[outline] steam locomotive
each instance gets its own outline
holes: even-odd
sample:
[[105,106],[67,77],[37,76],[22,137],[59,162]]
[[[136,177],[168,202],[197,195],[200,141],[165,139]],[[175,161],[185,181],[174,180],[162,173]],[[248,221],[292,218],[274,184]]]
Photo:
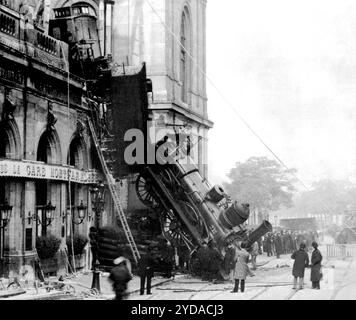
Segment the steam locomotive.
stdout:
[[[211,243],[222,253],[227,245],[236,241],[242,241],[246,248],[250,248],[252,244],[266,233],[272,231],[272,226],[268,221],[264,222],[248,236],[244,223],[248,218],[250,213],[249,204],[240,204],[230,199],[221,186],[211,186],[207,180],[201,175],[197,166],[188,155],[183,161],[178,157],[172,157],[166,165],[157,165],[147,166],[142,169],[136,181],[136,191],[139,198],[146,205],[158,211],[164,236],[175,246],[185,244],[191,251],[203,242]],[[170,154],[174,154],[176,150],[169,150]]]
[[[139,199],[147,206],[157,213],[161,224],[162,234],[173,246],[178,247],[184,245],[192,252],[200,245],[205,242],[211,244],[223,255],[227,245],[239,241],[243,241],[247,249],[256,241],[266,233],[272,231],[272,225],[266,220],[249,235],[244,224],[248,218],[250,213],[249,205],[232,202],[221,186],[212,186],[201,174],[188,149],[189,144],[185,143],[182,139],[180,144],[175,143],[173,138],[174,132],[168,133],[157,142],[148,133],[152,132],[148,126],[150,116],[148,108],[148,92],[152,92],[152,84],[146,77],[145,63],[141,67],[115,66],[112,70],[110,79],[101,86],[104,92],[107,88],[107,83],[111,84],[110,92],[111,96],[107,118],[111,119],[108,128],[112,138],[103,140],[107,141],[104,149],[107,149],[110,168],[115,179],[121,179],[128,176],[137,175],[135,187]],[[158,150],[163,147],[167,151],[168,157],[163,156],[152,163],[148,163],[147,159],[141,164],[128,165],[124,155],[130,143],[125,138],[125,133],[132,128],[136,128],[146,134],[144,144],[151,150]],[[156,157],[161,153],[156,152]]]

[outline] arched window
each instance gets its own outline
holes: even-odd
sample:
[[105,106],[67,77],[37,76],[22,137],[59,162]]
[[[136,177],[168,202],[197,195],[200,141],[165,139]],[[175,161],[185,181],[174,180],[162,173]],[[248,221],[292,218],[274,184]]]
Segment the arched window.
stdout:
[[[71,231],[71,227],[74,235],[78,230],[78,225],[75,225],[73,218],[73,214],[76,207],[84,200],[82,196],[83,190],[81,185],[73,182],[70,182],[67,186],[67,202],[67,209],[72,218],[67,220],[67,236],[70,236]],[[67,164],[78,169],[87,169],[87,163],[86,150],[84,146],[84,141],[77,135],[72,140],[69,147],[67,160]],[[72,222],[72,226],[68,223]]]
[[[58,163],[60,160],[60,148],[58,138],[55,132],[46,130],[40,137],[37,149],[37,155],[36,160],[40,162],[49,163]],[[39,216],[42,222],[46,221],[45,211],[39,209],[44,206],[51,202],[51,187],[54,183],[49,180],[39,179],[35,181],[36,195],[36,204]],[[36,224],[36,235],[39,236],[41,235],[44,236],[47,234],[47,230],[48,226],[43,222],[40,229],[38,224]]]
[[11,120],[5,123],[0,123],[0,158],[19,159],[21,150],[20,145],[20,139],[18,129],[14,121]]
[[190,80],[190,60],[188,55],[190,52],[190,30],[189,17],[187,9],[185,9],[182,14],[181,25],[181,35],[180,39],[181,43],[180,50],[180,81],[182,85],[181,90],[181,100],[186,103],[189,103],[188,96],[189,92]]
[[[37,152],[37,160],[42,162],[47,163],[51,157],[51,152],[50,135],[46,130],[42,135],[39,141]],[[49,196],[50,184],[49,180],[37,180],[35,185],[36,189],[36,204],[37,208],[47,205]],[[38,224],[36,224],[36,235],[38,236],[43,235],[44,237],[47,233],[47,226],[44,224],[42,224],[40,230]],[[45,212],[41,210],[40,213],[40,217],[41,221],[45,221]]]

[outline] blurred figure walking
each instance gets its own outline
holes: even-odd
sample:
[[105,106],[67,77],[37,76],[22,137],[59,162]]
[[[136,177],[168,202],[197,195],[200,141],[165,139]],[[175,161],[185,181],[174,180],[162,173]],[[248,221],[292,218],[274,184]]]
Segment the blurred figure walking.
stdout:
[[112,282],[113,289],[115,293],[115,299],[113,300],[123,300],[127,295],[127,289],[128,283],[133,277],[131,273],[131,264],[129,260],[124,257],[120,257],[116,259],[115,258],[114,263],[115,267],[111,270],[109,278]]

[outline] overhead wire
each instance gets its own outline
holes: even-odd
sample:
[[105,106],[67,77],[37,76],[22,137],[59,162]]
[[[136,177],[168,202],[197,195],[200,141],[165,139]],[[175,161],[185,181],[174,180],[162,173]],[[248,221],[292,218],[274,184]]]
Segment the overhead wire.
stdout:
[[[199,70],[209,82],[225,102],[238,117],[251,132],[265,147],[275,158],[285,169],[290,170],[290,168],[282,160],[268,145],[236,109],[233,105],[225,96],[221,91],[215,84],[214,82],[207,74],[197,62],[187,48],[183,45],[178,37],[167,25],[163,20],[157,11],[152,5],[149,0],[145,0],[157,16],[162,24],[166,29],[174,38],[179,45],[183,48],[193,63]],[[292,173],[292,175],[309,191],[311,190],[307,186],[299,177]]]
[[[218,87],[205,71],[199,64],[189,51],[181,42],[178,36],[171,30],[151,3],[150,0],[146,0],[146,2],[149,6],[154,14],[156,15],[160,22],[164,27],[171,35],[179,46],[184,50],[193,63],[216,91],[223,100],[229,107],[237,116],[240,120],[248,129],[259,141],[273,156],[307,191],[310,192],[311,190],[302,179],[298,177],[272,149],[252,127],[238,111],[233,104],[229,101]],[[320,202],[325,211],[332,213],[332,211],[321,202]],[[352,227],[346,226],[351,230],[355,233],[351,228]]]

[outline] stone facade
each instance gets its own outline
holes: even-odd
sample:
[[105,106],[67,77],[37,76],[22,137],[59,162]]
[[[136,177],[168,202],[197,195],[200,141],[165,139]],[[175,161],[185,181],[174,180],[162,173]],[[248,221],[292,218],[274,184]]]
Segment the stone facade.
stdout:
[[[112,27],[110,51],[113,57],[113,61],[120,65],[136,65],[142,62],[146,62],[147,68],[147,76],[153,81],[153,93],[150,105],[152,124],[156,129],[164,127],[167,131],[182,132],[188,133],[193,138],[192,142],[196,147],[193,156],[203,176],[207,177],[207,157],[208,131],[212,126],[212,122],[208,118],[207,109],[206,78],[204,74],[206,70],[206,1],[190,0],[152,0],[148,1],[140,0],[125,0],[116,2],[112,9],[111,23]],[[142,208],[135,196],[131,196],[130,208]],[[135,192],[133,182],[130,186],[130,194]],[[182,70],[182,58],[185,59],[185,66]],[[182,46],[186,50],[182,56]],[[183,89],[187,91],[184,97]],[[185,23],[183,32],[183,18]]]
[[[51,21],[56,18],[54,9],[82,6],[88,6],[93,14],[80,13],[78,19],[85,21],[96,19],[97,28],[84,29],[76,35],[78,42],[83,37],[92,38],[95,47],[94,57],[111,55],[114,64],[137,65],[146,62],[148,78],[153,81],[153,92],[150,104],[152,126],[180,132],[188,132],[193,138],[192,143],[198,146],[197,152],[194,156],[203,175],[207,175],[207,147],[208,131],[213,125],[208,119],[205,75],[206,66],[205,53],[206,48],[205,23],[206,0],[125,0],[121,1],[87,0],[38,0],[0,1],[0,196],[0,205],[7,201],[13,206],[11,219],[5,228],[0,229],[0,276],[21,276],[26,269],[34,278],[34,263],[37,257],[35,246],[36,236],[44,232],[60,238],[61,246],[56,258],[59,274],[65,272],[65,256],[66,238],[70,233],[71,215],[67,215],[70,202],[75,209],[82,201],[89,213],[93,213],[91,188],[98,178],[89,179],[84,177],[97,177],[96,170],[100,169],[85,121],[90,112],[83,96],[85,92],[85,82],[75,75],[68,76],[70,58],[68,44],[50,36],[59,30],[51,30]],[[74,225],[74,234],[87,235],[90,225],[117,225],[109,192],[105,196],[105,207],[100,219],[86,217],[81,225]],[[135,181],[131,178],[118,183],[124,209],[132,202],[139,206],[135,191]],[[44,205],[48,202],[55,206],[53,222],[44,229],[35,218],[39,205]],[[73,173],[70,193],[65,176]],[[18,172],[10,174],[10,168],[18,168]],[[51,175],[57,167],[58,177]],[[24,173],[19,169],[25,165]],[[178,41],[184,42],[183,48]]]
[[[84,85],[83,80],[67,73],[68,45],[49,36],[44,29],[49,20],[41,21],[41,25],[36,24],[37,11],[41,7],[32,1],[0,1],[1,22],[0,33],[0,161],[0,205],[6,200],[13,206],[11,217],[6,227],[0,229],[0,277],[9,277],[22,276],[27,269],[27,277],[34,278],[34,262],[37,256],[35,247],[36,236],[45,230],[46,234],[54,235],[61,240],[60,250],[57,255],[58,264],[57,273],[65,273],[65,258],[63,251],[66,246],[66,237],[70,234],[71,216],[68,212],[69,201],[68,180],[64,173],[73,172],[71,187],[73,189],[71,202],[74,210],[82,201],[90,215],[93,211],[90,190],[96,179],[86,182],[84,177],[97,172],[97,166],[93,159],[95,153],[87,127],[83,125],[89,112],[88,106],[82,101]],[[54,217],[49,226],[42,228],[43,216],[35,220],[39,204],[44,205],[48,202],[55,206]],[[88,235],[89,227],[96,222],[87,215],[82,224],[74,226],[74,234]],[[49,18],[49,2],[44,0],[45,10],[44,17]],[[62,177],[54,177],[59,172],[64,172]],[[111,212],[111,208],[107,206],[106,211]],[[19,172],[24,165],[24,172]]]

